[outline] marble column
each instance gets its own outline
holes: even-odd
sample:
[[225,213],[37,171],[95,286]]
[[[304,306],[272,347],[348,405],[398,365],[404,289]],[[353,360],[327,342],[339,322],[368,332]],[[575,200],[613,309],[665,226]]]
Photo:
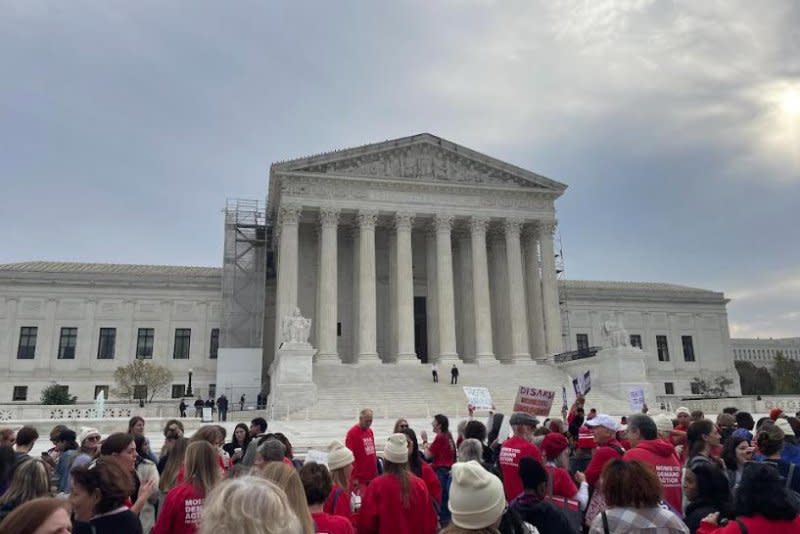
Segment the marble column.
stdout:
[[396,312],[395,316],[397,321],[396,334],[397,345],[396,347],[397,361],[416,363],[414,321],[414,295],[411,234],[414,217],[412,213],[397,213],[395,217],[396,241],[396,251],[395,255],[396,263]]
[[297,306],[298,284],[299,218],[302,207],[293,205],[280,205],[278,212],[278,221],[280,233],[279,240],[277,281],[275,350],[279,347],[283,340],[281,331],[283,318],[292,312]]
[[427,279],[426,290],[426,305],[427,327],[428,351],[428,362],[433,363],[438,361],[439,345],[438,301],[437,278],[436,266],[437,262],[436,247],[436,233],[435,228],[431,227],[426,230],[426,275]]
[[556,228],[556,221],[545,222],[539,223],[539,240],[541,248],[542,264],[542,287],[543,309],[545,328],[546,347],[548,355],[562,353],[562,338],[560,310],[553,238],[553,234]]
[[538,238],[535,228],[526,227],[522,233],[526,286],[526,294],[528,306],[529,343],[532,357],[536,360],[545,359],[547,354],[544,325],[538,246]]
[[434,222],[436,233],[436,261],[437,283],[437,299],[439,331],[439,349],[438,358],[440,362],[444,360],[450,361],[459,359],[456,347],[454,293],[451,233],[453,217],[448,215],[435,215]]
[[339,209],[323,207],[320,211],[320,255],[318,281],[318,291],[319,301],[317,321],[318,355],[318,361],[339,361],[337,342],[337,333],[338,275],[337,271],[338,255],[337,249]]
[[509,280],[509,294],[512,360],[530,360],[528,341],[527,309],[524,287],[524,283],[520,237],[521,221],[507,218],[504,223]]
[[369,362],[378,362],[376,328],[377,324],[376,305],[377,300],[376,289],[375,231],[378,211],[362,210],[357,213],[357,222],[359,230],[359,276],[358,280],[359,292],[359,324],[358,328],[359,344],[359,351],[358,358],[360,363]]
[[492,333],[492,323],[488,271],[486,236],[487,227],[489,220],[484,217],[472,217],[470,221],[471,239],[471,251],[473,282],[474,323],[476,346],[476,361],[480,364],[494,360]]

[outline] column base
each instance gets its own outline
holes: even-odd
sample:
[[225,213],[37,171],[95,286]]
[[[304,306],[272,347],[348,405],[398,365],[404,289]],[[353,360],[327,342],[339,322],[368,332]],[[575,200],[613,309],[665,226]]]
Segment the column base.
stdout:
[[457,353],[450,353],[446,354],[440,354],[437,359],[437,363],[442,365],[446,363],[447,364],[453,364],[453,363],[457,364],[462,363]]
[[531,358],[530,354],[526,353],[521,353],[519,354],[515,354],[510,357],[511,361],[515,363],[520,362],[528,362],[532,361]]
[[420,362],[415,353],[405,353],[403,354],[398,354],[396,359],[393,363],[406,365],[409,364],[419,364]]
[[356,363],[363,364],[378,364],[383,363],[378,354],[376,353],[362,353],[358,355]]
[[340,357],[338,353],[318,353],[315,358],[315,363],[342,363]]
[[494,354],[490,353],[486,354],[481,354],[477,356],[474,362],[478,367],[490,367],[498,365],[500,362],[496,359]]

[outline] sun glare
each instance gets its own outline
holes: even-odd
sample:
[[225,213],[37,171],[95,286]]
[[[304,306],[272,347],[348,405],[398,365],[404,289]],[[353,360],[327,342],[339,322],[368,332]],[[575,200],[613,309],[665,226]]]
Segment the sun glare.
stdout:
[[784,112],[790,114],[795,114],[800,115],[800,90],[796,89],[789,89],[782,95],[781,102],[781,107]]

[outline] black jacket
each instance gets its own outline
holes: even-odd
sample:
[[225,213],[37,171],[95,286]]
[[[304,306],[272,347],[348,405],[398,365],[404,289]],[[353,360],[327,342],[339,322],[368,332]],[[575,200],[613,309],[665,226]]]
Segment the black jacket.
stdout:
[[522,520],[535,526],[540,533],[568,533],[572,532],[572,527],[564,514],[550,502],[543,500],[531,495],[523,495],[512,501],[511,508],[516,512]]

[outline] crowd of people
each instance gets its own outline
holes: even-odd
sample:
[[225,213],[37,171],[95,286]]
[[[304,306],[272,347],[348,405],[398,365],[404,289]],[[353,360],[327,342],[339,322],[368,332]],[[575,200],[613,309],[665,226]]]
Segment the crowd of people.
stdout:
[[407,419],[397,420],[391,434],[376,447],[371,409],[362,409],[357,422],[316,461],[298,459],[286,435],[268,431],[267,421],[260,417],[236,425],[229,440],[224,426],[204,425],[187,437],[180,419],[169,420],[163,427],[164,444],[160,451],[151,450],[143,417],[131,417],[127,430],[103,436],[97,429],[55,426],[49,435],[52,447],[38,458],[29,455],[39,437],[36,428],[0,429],[0,531],[4,534],[235,534],[374,534],[518,534],[583,533],[800,534],[800,419],[776,409],[756,422],[750,414],[728,407],[712,421],[701,412],[680,408],[673,414],[636,413],[620,419],[584,408],[585,398],[579,397],[563,418],[540,420],[523,412],[509,416],[510,436],[500,436],[502,414],[491,414],[485,423],[471,416],[451,430],[449,418],[443,414],[433,416],[430,430],[411,428]]

